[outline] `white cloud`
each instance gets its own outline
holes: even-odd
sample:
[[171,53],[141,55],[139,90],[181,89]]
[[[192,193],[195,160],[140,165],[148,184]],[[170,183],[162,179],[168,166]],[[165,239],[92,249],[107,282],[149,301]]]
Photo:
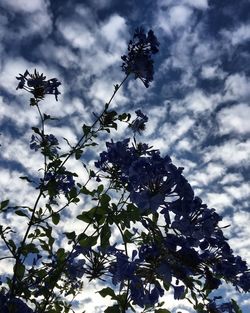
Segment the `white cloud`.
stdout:
[[4,6],[11,9],[16,12],[20,12],[21,11],[29,13],[32,13],[39,10],[43,10],[44,7],[48,5],[46,4],[49,3],[45,0],[33,0],[28,2],[25,0],[2,0],[1,3]]
[[231,195],[232,195],[232,197],[239,201],[250,198],[250,187],[249,183],[245,182],[246,183],[243,183],[239,186],[228,186],[224,187],[225,191]]
[[241,74],[235,73],[237,74],[230,75],[227,79],[225,83],[225,93],[224,100],[235,100],[239,101],[240,100],[244,101],[245,100],[249,100],[250,92],[249,86],[250,84],[250,80],[245,74]]
[[[103,24],[100,30],[101,35],[109,42],[112,44],[112,48],[115,45],[120,45],[121,42],[121,48],[124,49],[125,47],[125,40],[124,42],[125,36],[125,32],[127,29],[126,22],[124,18],[116,14],[114,14]],[[113,48],[112,51],[113,53]]]
[[191,16],[192,12],[192,10],[185,6],[180,5],[172,7],[169,11],[169,15],[170,21],[171,26],[174,27],[187,26],[188,21]]
[[58,29],[62,34],[69,44],[76,48],[81,48],[81,50],[85,49],[86,50],[90,50],[95,42],[95,39],[93,35],[88,28],[84,24],[84,20],[80,23],[76,21],[66,21],[62,20],[61,22],[58,22]]
[[235,29],[230,31],[224,30],[222,33],[227,39],[231,41],[232,45],[236,45],[241,44],[250,39],[250,24],[242,24]]
[[219,161],[223,162],[226,166],[235,166],[240,167],[249,166],[250,152],[250,142],[249,140],[242,142],[237,141],[239,140],[232,139],[220,145],[212,147],[208,147],[204,152],[203,159],[205,162],[213,160],[214,161]]
[[223,212],[227,209],[229,208],[231,209],[233,202],[231,195],[223,193],[222,193],[207,192],[203,194],[203,200],[207,203],[210,208],[215,208],[217,213],[221,214]]
[[250,106],[247,104],[242,103],[231,107],[226,108],[220,111],[217,116],[219,125],[219,130],[220,134],[227,134],[233,132],[241,134],[244,134],[250,132],[250,122],[249,124],[250,116]]
[[208,1],[206,0],[183,0],[183,3],[187,4],[198,9],[202,9],[203,10],[208,8]]
[[197,89],[193,91],[193,92],[186,96],[185,100],[186,107],[188,110],[192,110],[193,112],[198,113],[206,111],[212,112],[216,106],[217,104],[218,96],[216,95],[209,96],[205,94],[200,90]]

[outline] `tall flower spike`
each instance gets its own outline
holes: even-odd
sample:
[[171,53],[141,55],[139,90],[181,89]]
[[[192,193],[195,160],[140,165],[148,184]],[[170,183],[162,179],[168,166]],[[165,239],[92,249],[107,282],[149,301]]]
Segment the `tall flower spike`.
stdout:
[[140,78],[147,89],[149,87],[149,83],[153,81],[153,75],[154,73],[152,55],[159,51],[159,43],[156,37],[151,29],[146,36],[144,27],[141,27],[136,29],[133,38],[128,45],[128,55],[124,55],[121,57],[124,62],[122,65],[122,69],[127,75],[131,73],[135,74],[135,79]]

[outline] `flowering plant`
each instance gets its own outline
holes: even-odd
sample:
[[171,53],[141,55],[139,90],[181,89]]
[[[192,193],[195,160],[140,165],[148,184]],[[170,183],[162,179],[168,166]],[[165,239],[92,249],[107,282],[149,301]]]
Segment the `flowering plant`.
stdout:
[[[46,133],[46,125],[54,119],[41,111],[41,101],[50,94],[58,100],[60,82],[55,78],[49,79],[35,70],[33,75],[27,71],[18,77],[18,88],[33,94],[29,104],[37,110],[41,123],[40,128],[32,127],[30,147],[35,153],[40,152],[44,160],[43,168],[39,172],[39,178],[22,177],[31,183],[36,190],[37,195],[33,206],[11,206],[8,200],[2,201],[0,207],[1,214],[13,212],[27,221],[26,231],[17,238],[13,237],[14,231],[10,226],[0,225],[0,232],[6,255],[0,259],[9,258],[13,260],[13,273],[3,279],[0,294],[0,308],[2,313],[53,313],[74,311],[73,299],[84,289],[84,280],[103,282],[106,286],[97,292],[103,297],[110,297],[113,303],[105,309],[105,313],[146,312],[169,313],[167,306],[161,299],[167,292],[172,293],[175,300],[188,299],[197,313],[218,313],[222,312],[241,313],[240,308],[233,299],[221,304],[220,297],[210,297],[211,292],[219,288],[222,282],[230,283],[239,291],[250,292],[250,270],[240,256],[235,256],[227,241],[219,224],[222,219],[215,210],[207,207],[200,198],[196,197],[191,186],[183,175],[183,168],[176,167],[169,156],[162,156],[159,150],[137,140],[145,128],[148,118],[141,110],[136,110],[136,116],[133,120],[129,113],[118,113],[111,109],[112,100],[121,87],[132,74],[135,79],[140,79],[147,88],[153,80],[153,55],[159,51],[159,43],[152,29],[146,34],[143,28],[138,28],[128,46],[128,54],[122,56],[125,78],[120,84],[116,85],[112,96],[91,125],[82,125],[82,135],[74,145],[68,142],[69,151],[60,153],[60,142],[54,135]],[[116,142],[111,139],[106,142],[106,150],[101,152],[93,166],[84,164],[88,176],[86,181],[78,174],[67,169],[68,161],[73,158],[83,163],[83,154],[89,147],[96,149],[101,134],[118,128],[121,123],[126,123],[131,131],[131,137]],[[55,232],[71,204],[82,205],[82,203],[91,203],[91,208],[86,208],[76,217],[82,224],[82,232],[65,232],[55,239]],[[63,235],[68,240],[68,246],[60,245]]]

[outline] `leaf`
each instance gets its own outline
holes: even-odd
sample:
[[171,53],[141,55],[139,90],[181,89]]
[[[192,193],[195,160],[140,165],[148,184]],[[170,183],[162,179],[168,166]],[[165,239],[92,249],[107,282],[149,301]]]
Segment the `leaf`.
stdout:
[[76,160],[79,160],[81,158],[83,151],[82,149],[77,149],[75,152],[75,156]]
[[0,210],[2,210],[6,207],[8,206],[9,202],[9,200],[5,200],[1,202],[0,206]]
[[116,299],[116,297],[115,293],[113,289],[109,287],[107,287],[97,292],[103,297],[109,296],[113,299]]
[[39,128],[35,127],[31,127],[31,128],[35,133],[40,134],[40,132]]
[[79,240],[79,245],[80,243],[81,247],[89,248],[95,245],[96,245],[98,237],[99,236],[86,236],[86,238]]
[[123,237],[126,244],[127,243],[131,243],[134,241],[130,239],[135,235],[128,230],[125,230]]
[[77,216],[77,220],[78,219],[87,223],[91,223],[93,219],[92,214],[90,214],[90,211],[86,211],[88,212],[82,212],[82,214]]
[[156,308],[155,313],[171,313],[169,310],[165,309],[161,309],[163,308],[159,309],[157,309]]
[[16,246],[13,240],[11,239],[9,239],[8,242],[9,245],[15,253],[16,250]]
[[83,132],[85,136],[89,134],[91,130],[91,127],[84,124],[82,127]]
[[120,308],[119,305],[113,305],[112,307],[108,307],[104,312],[105,313],[119,313],[120,312]]
[[235,300],[231,299],[232,305],[236,313],[242,313],[242,311],[239,306],[237,302]]
[[25,266],[23,264],[19,263],[18,262],[15,266],[16,275],[19,280],[23,280],[22,279],[24,276],[25,270]]
[[17,210],[16,212],[15,210],[15,214],[18,214],[16,215],[21,216],[28,217],[28,216],[25,212],[21,210]]
[[64,232],[64,233],[69,240],[74,240],[76,238],[76,234],[74,230],[73,232]]
[[56,212],[52,213],[52,217],[51,215],[52,219],[52,222],[56,225],[59,223],[60,219],[60,214],[58,213],[54,213]]
[[106,194],[102,194],[100,198],[100,201],[101,207],[106,208],[108,207],[109,203],[110,199],[111,200],[110,196]]
[[104,226],[102,227],[100,235],[101,245],[102,248],[106,248],[106,247],[110,246],[110,244],[109,240],[111,236],[111,232],[110,228],[108,224],[104,224]]
[[25,256],[26,256],[30,253],[39,253],[39,249],[34,245],[36,244],[31,243],[26,245],[25,245],[21,251],[21,253]]
[[20,176],[19,178],[23,180],[25,180],[30,183],[34,182],[31,180],[26,176]]

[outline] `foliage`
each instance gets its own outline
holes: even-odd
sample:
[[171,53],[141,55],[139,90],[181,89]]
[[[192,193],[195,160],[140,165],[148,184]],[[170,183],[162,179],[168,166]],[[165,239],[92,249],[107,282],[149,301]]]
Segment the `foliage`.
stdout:
[[[145,128],[148,118],[141,110],[137,110],[135,120],[128,112],[118,113],[110,108],[112,100],[121,87],[131,75],[140,79],[147,88],[153,79],[153,55],[159,51],[159,42],[151,29],[146,35],[144,28],[138,28],[128,46],[128,55],[122,56],[122,69],[126,75],[123,81],[116,86],[109,102],[105,104],[102,113],[95,117],[93,125],[82,125],[82,134],[75,145],[68,142],[69,148],[68,153],[60,153],[59,140],[52,134],[46,134],[46,125],[54,120],[49,114],[41,112],[41,103],[46,96],[53,95],[58,100],[60,82],[55,78],[47,80],[43,74],[26,72],[17,77],[19,81],[17,89],[23,89],[31,94],[30,105],[37,110],[41,123],[40,128],[32,127],[30,146],[32,153],[42,153],[44,160],[43,169],[38,171],[39,179],[21,177],[35,187],[37,194],[33,207],[21,206],[11,207],[8,200],[2,201],[0,205],[1,214],[14,213],[23,218],[27,223],[27,228],[20,241],[13,236],[15,229],[1,224],[1,239],[9,253],[0,259],[10,258],[14,261],[13,272],[2,284],[0,295],[0,304],[1,312],[8,313],[52,313],[73,311],[72,301],[84,288],[83,279],[100,280],[106,284],[98,293],[103,297],[110,297],[114,303],[105,309],[104,313],[133,311],[163,313],[170,313],[160,298],[171,291],[175,300],[187,299],[198,313],[218,313],[222,312],[241,313],[240,309],[234,300],[223,303],[219,302],[220,297],[209,298],[211,292],[219,288],[222,282],[230,283],[239,291],[250,292],[250,273],[246,263],[238,256],[234,256],[219,224],[222,218],[195,196],[192,188],[182,173],[183,169],[174,165],[169,156],[161,156],[161,152],[137,140]],[[112,134],[111,129],[116,130],[121,123],[126,123],[131,131],[131,137],[117,142],[111,140],[106,142],[106,150],[101,152],[93,167],[84,165],[89,177],[85,181],[77,174],[67,169],[68,160],[73,158],[83,163],[83,153],[89,148],[96,149],[101,132]],[[73,204],[77,205],[81,201],[89,201],[93,206],[84,209],[77,219],[82,225],[82,232],[65,232],[59,240],[68,239],[68,247],[59,247],[54,235],[55,229],[60,229],[60,223],[64,213]],[[114,230],[119,231],[119,236],[114,239]]]

